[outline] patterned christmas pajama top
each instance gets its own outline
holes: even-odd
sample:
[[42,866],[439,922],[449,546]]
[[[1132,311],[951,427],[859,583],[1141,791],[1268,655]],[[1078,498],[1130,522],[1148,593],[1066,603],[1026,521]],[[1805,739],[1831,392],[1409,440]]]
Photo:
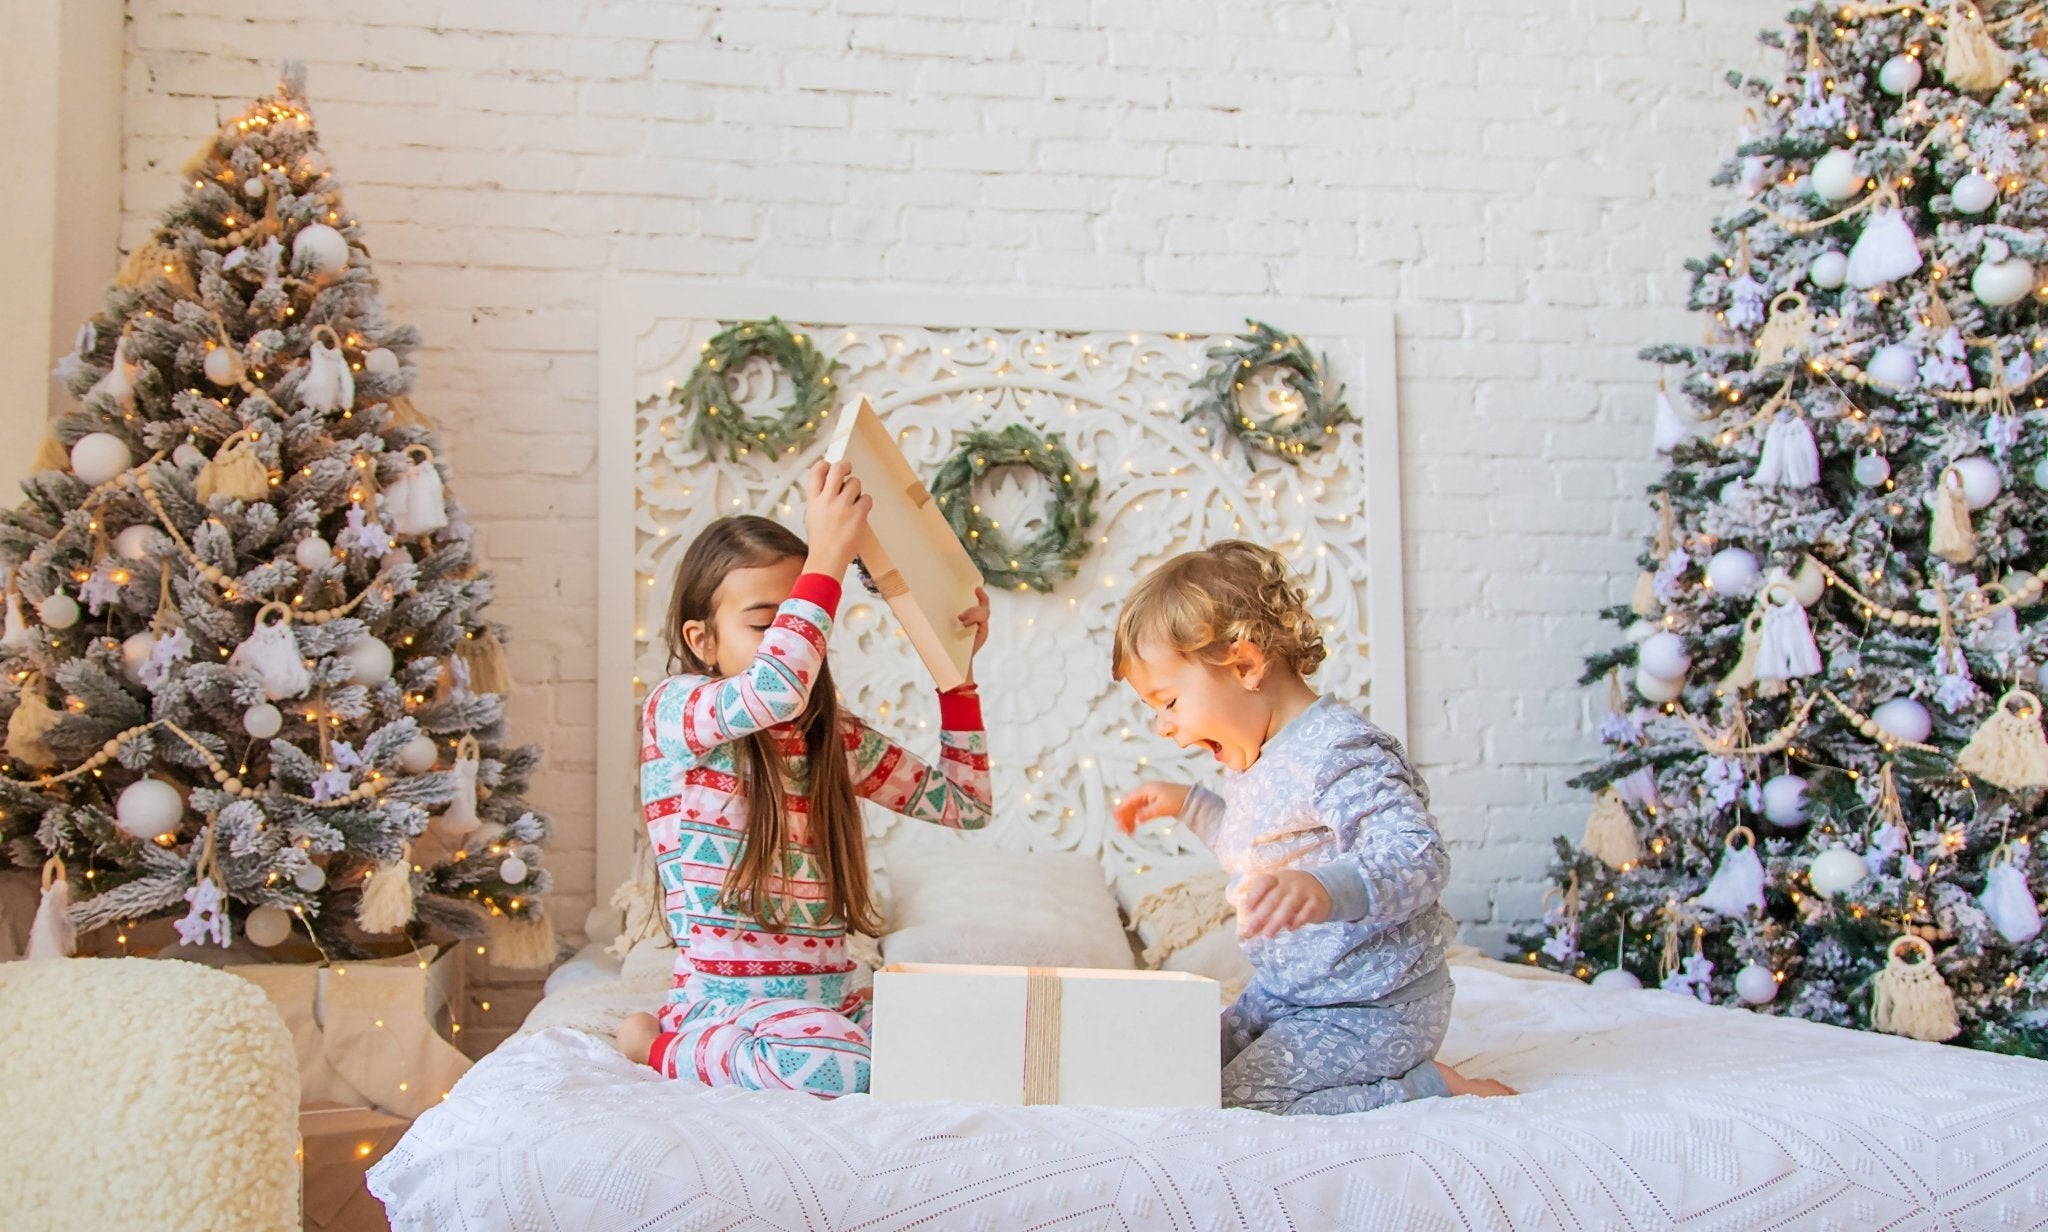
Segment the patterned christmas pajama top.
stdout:
[[[690,1074],[706,1084],[839,1095],[868,1089],[867,992],[850,992],[845,922],[832,914],[807,830],[809,770],[800,733],[791,724],[804,710],[823,659],[841,585],[824,575],[804,574],[775,616],[748,670],[728,679],[685,674],[664,680],[651,693],[643,711],[641,797],[663,892],[665,923],[678,948],[673,983],[649,1063],[669,1077]],[[963,831],[984,827],[991,813],[988,766],[979,700],[965,691],[940,695],[941,753],[937,769],[858,720],[844,722],[843,743],[857,795],[907,816]],[[721,889],[744,847],[747,803],[733,742],[757,732],[769,732],[784,756],[785,792],[792,842],[773,896],[784,925],[772,929],[720,906]]]
[[1332,898],[1331,921],[1243,943],[1255,977],[1223,1020],[1224,1104],[1282,1113],[1341,1113],[1448,1092],[1433,1062],[1448,1022],[1452,992],[1444,954],[1456,927],[1437,904],[1448,874],[1448,857],[1428,807],[1426,788],[1396,741],[1348,706],[1323,697],[1266,742],[1257,761],[1244,773],[1227,773],[1221,795],[1196,787],[1180,813],[1187,826],[1215,853],[1227,874],[1233,900],[1246,874],[1298,870],[1315,876]]

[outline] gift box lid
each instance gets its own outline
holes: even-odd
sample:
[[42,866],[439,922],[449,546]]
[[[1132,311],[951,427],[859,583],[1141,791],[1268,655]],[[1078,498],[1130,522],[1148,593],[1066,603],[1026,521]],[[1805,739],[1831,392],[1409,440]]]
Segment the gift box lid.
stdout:
[[983,583],[978,570],[891,435],[864,396],[840,420],[824,457],[831,462],[845,461],[874,503],[856,553],[941,691],[965,684],[973,647],[973,629],[958,623],[959,614],[976,605],[975,589]]

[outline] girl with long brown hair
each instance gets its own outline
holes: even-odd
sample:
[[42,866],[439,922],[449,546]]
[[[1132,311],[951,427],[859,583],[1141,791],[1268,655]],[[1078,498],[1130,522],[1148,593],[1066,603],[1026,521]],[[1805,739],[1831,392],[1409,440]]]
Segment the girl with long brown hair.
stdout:
[[[937,769],[841,710],[824,652],[841,588],[871,502],[843,464],[820,463],[806,475],[805,540],[764,517],[727,517],[714,522],[692,543],[678,569],[667,625],[672,675],[653,689],[643,710],[641,795],[664,898],[664,919],[678,949],[673,987],[660,1014],[634,1014],[618,1031],[620,1049],[671,1077],[690,1076],[711,1085],[801,1090],[827,1097],[867,1090],[868,1083],[868,997],[848,988],[847,930],[879,927],[870,894],[858,799],[867,799],[915,819],[964,830],[985,826],[990,812],[989,774],[979,703],[972,683],[940,695],[941,755]],[[986,641],[988,605],[980,591],[977,605],[959,618],[976,629],[975,651]]]

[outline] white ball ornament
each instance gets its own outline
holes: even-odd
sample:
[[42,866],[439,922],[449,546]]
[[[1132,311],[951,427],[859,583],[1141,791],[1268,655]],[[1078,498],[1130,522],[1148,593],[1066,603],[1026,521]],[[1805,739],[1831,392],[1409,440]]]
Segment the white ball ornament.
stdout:
[[1676,700],[1683,692],[1684,684],[1683,680],[1666,680],[1651,676],[1639,669],[1635,678],[1635,689],[1645,700],[1658,704]]
[[432,738],[423,733],[417,735],[400,748],[398,755],[399,766],[409,773],[425,773],[437,765],[439,749]]
[[1974,455],[1957,460],[1952,465],[1959,473],[1966,502],[1972,511],[1983,509],[1998,498],[2003,489],[2003,481],[1997,463],[1980,455]]
[[1810,174],[1810,181],[1813,191],[1827,201],[1842,201],[1854,196],[1862,187],[1864,176],[1853,152],[1840,148],[1831,150],[1816,161]]
[[1806,816],[1806,803],[1807,781],[1798,775],[1780,774],[1765,782],[1761,791],[1763,812],[1767,820],[1780,827],[1793,827],[1803,823]]
[[1912,388],[1918,384],[1919,359],[1913,348],[1905,344],[1893,344],[1881,348],[1873,354],[1865,369],[1869,376],[1888,385],[1904,388]]
[[60,591],[49,596],[38,605],[38,615],[43,624],[52,629],[64,629],[73,626],[79,618],[80,610],[77,602],[67,594]]
[[1972,173],[1959,179],[1951,190],[1951,203],[1958,212],[1973,215],[1981,213],[1988,209],[1995,203],[1997,196],[1997,186],[1995,181],[1980,174]]
[[1738,997],[1747,1004],[1756,1005],[1766,1004],[1775,999],[1779,987],[1778,982],[1771,971],[1759,964],[1752,962],[1743,967],[1735,976],[1734,984]]
[[1848,263],[1847,255],[1839,251],[1830,251],[1817,256],[1809,267],[1809,279],[1817,287],[1830,290],[1839,288],[1846,282]]
[[184,813],[184,801],[175,787],[161,779],[143,778],[123,789],[116,801],[116,817],[119,828],[135,838],[150,841],[176,831]]
[[156,535],[155,528],[146,524],[135,524],[124,529],[114,538],[114,548],[122,558],[133,561],[142,561],[150,555]]
[[1890,478],[1891,468],[1887,458],[1879,454],[1867,453],[1858,456],[1852,466],[1852,473],[1856,483],[1865,488],[1876,488],[1881,486]]
[[1726,548],[1709,558],[1706,570],[1707,579],[1717,593],[1731,597],[1741,597],[1751,593],[1759,579],[1759,567],[1756,557],[1744,548]]
[[237,384],[243,376],[243,363],[239,351],[232,347],[215,346],[206,353],[203,363],[204,374],[214,385],[227,386]]
[[332,561],[333,553],[331,545],[319,535],[309,535],[298,543],[294,550],[294,559],[301,567],[310,571],[322,568]]
[[2036,682],[2039,689],[2048,690],[2048,662],[2044,662],[2036,671]]
[[347,652],[352,671],[351,678],[353,683],[374,687],[389,679],[394,665],[393,653],[387,644],[374,637],[365,636],[351,645]]
[[2035,287],[2035,271],[2027,261],[2014,257],[1996,261],[1987,260],[1979,264],[1971,280],[1971,291],[1981,304],[1991,307],[2002,307],[2014,304],[2026,298]]
[[126,443],[112,434],[96,431],[81,438],[71,447],[70,456],[72,471],[81,480],[94,486],[107,482],[127,470],[132,464],[132,455]]
[[122,642],[121,650],[124,674],[131,680],[139,680],[139,674],[143,666],[147,664],[158,641],[154,633],[146,630],[130,636]]
[[1641,980],[1625,968],[1618,967],[1597,973],[1591,981],[1591,987],[1614,990],[1640,990],[1643,986]]
[[378,375],[393,375],[399,373],[401,366],[399,359],[394,352],[387,348],[378,347],[370,350],[363,356],[363,367],[366,372]]
[[1811,607],[1820,600],[1826,590],[1826,579],[1821,569],[1811,558],[1803,559],[1800,567],[1792,576],[1791,583],[1795,594],[1802,606]]
[[308,864],[293,874],[294,884],[300,889],[307,892],[317,892],[326,885],[326,875],[321,867],[316,864]]
[[291,932],[291,919],[288,913],[274,906],[264,905],[256,908],[249,913],[244,924],[245,935],[251,943],[264,948],[276,946],[287,940]]
[[1683,638],[1671,631],[1661,631],[1652,635],[1643,642],[1638,652],[1638,665],[1641,670],[1651,676],[1665,680],[1680,680],[1690,667],[1690,656]]
[[317,273],[333,273],[345,267],[349,260],[349,247],[345,238],[331,226],[316,223],[303,228],[294,239],[292,249],[293,265]]
[[1931,715],[1921,702],[1911,697],[1898,697],[1884,703],[1872,712],[1871,719],[1883,732],[1900,742],[1923,743],[1931,732],[1932,722]]
[[248,708],[243,714],[243,726],[249,735],[260,740],[267,740],[276,736],[282,728],[282,714],[278,707],[268,702],[262,702]]
[[1815,857],[1809,868],[1809,880],[1814,892],[1824,897],[1831,897],[1847,892],[1862,882],[1869,872],[1862,858],[1844,846],[1837,845]]
[[499,868],[500,877],[506,884],[518,884],[524,881],[529,871],[528,866],[522,858],[516,855],[509,855],[501,864]]
[[207,455],[190,442],[180,443],[172,452],[171,457],[174,464],[182,469],[195,472],[203,467],[208,461]]
[[1923,67],[1919,58],[1910,55],[1900,54],[1892,57],[1881,66],[1878,76],[1879,87],[1885,93],[1894,97],[1902,97],[1917,88],[1923,77]]
[[2033,482],[2039,488],[2048,490],[2048,458],[2036,464],[2032,473]]

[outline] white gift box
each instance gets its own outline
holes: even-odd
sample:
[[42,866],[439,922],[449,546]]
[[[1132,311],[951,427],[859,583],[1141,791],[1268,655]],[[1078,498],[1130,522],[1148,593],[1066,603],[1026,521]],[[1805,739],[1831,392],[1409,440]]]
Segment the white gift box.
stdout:
[[1183,973],[1059,968],[890,964],[875,973],[871,1093],[880,1100],[1027,1104],[1217,1108],[1220,1101],[1219,995],[1215,981]]

